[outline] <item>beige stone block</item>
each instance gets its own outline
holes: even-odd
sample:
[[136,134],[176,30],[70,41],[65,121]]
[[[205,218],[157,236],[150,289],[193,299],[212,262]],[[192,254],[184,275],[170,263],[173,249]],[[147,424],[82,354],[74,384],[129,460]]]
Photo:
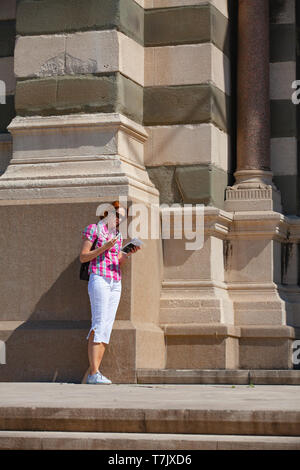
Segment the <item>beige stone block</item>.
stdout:
[[141,165],[144,165],[144,142],[142,142],[122,130],[119,131],[117,138],[118,154],[123,157]]
[[270,140],[271,146],[270,153],[271,151],[271,165],[272,171],[274,175],[297,175],[297,141],[296,137],[282,137],[280,138],[273,138]]
[[240,368],[245,369],[245,368],[254,369],[288,369],[293,367],[292,362],[292,340],[285,337],[270,337],[261,335],[261,337],[242,337],[240,340],[239,352],[240,364]]
[[15,47],[15,73],[17,78],[42,77],[56,75],[61,75],[64,73],[65,65],[65,53],[66,35],[57,35],[41,36],[21,36],[17,37]]
[[0,21],[5,20],[11,20],[16,18],[16,0],[1,0],[0,15]]
[[219,10],[224,16],[228,17],[228,7],[227,0],[134,0],[146,9],[157,8],[164,8],[175,7],[186,6],[201,5],[209,3]]
[[149,136],[145,144],[145,166],[172,165],[197,164],[213,164],[227,172],[230,169],[229,158],[230,137],[212,124],[193,125],[153,126],[146,127]]
[[144,81],[144,51],[143,47],[127,36],[114,30],[108,31],[90,31],[71,34],[62,34],[19,37],[16,42],[15,57],[15,75],[20,78],[39,77],[46,77],[60,75],[103,73],[115,72],[119,71],[131,79],[142,85]]
[[[33,199],[79,198],[85,201],[122,195],[152,204],[157,202],[158,192],[141,162],[143,161],[143,143],[147,136],[143,126],[139,125],[119,113],[94,113],[46,117],[36,116],[15,118],[9,128],[14,140],[14,154],[7,172],[0,180],[1,199],[17,200],[23,197]],[[128,149],[128,155],[119,155],[118,133],[127,134],[126,143],[121,139],[120,149],[124,152]]]
[[96,73],[103,72],[110,72],[118,70],[119,52],[118,35],[116,31],[113,30],[109,31],[91,31],[71,34],[66,36],[66,55],[70,57],[74,62],[75,70],[76,68],[76,61],[78,61],[80,70],[80,62],[82,65],[82,73],[88,73],[92,72]]
[[[143,143],[146,135],[142,127],[137,125],[132,121],[118,114],[101,113],[95,114],[55,116],[47,117],[18,117],[10,124],[10,131],[14,137],[14,161],[33,161],[40,162],[50,160],[55,162],[58,158],[73,161],[77,158],[106,156],[120,154],[137,162],[143,163]],[[136,133],[132,134],[133,127]]]
[[122,33],[118,32],[119,50],[119,69],[121,73],[135,81],[140,85],[144,86],[144,56],[146,48],[139,44],[135,41]]
[[289,62],[284,62],[270,63],[270,99],[275,100],[290,100],[294,91],[292,87],[292,83],[297,79],[296,72],[296,61],[291,61]]
[[11,95],[15,93],[16,83],[16,79],[14,73],[14,58],[12,57],[3,57],[5,58],[0,58],[0,80],[4,82],[5,84],[6,91],[6,95]]
[[204,44],[194,44],[170,46],[158,47],[149,47],[145,48],[145,86],[163,86],[197,84],[211,82],[215,84],[219,89],[230,95],[230,63],[228,58],[214,45],[209,42]]
[[178,326],[176,333],[170,334],[167,330],[166,335],[166,351],[167,357],[166,368],[173,369],[215,369],[236,368],[238,365],[237,349],[238,341],[238,337],[228,337],[228,332],[225,326],[223,326],[223,332],[218,330],[216,335],[216,329],[208,329],[202,328],[199,332],[195,327],[189,332]]
[[231,241],[231,255],[228,260],[227,269],[227,281],[231,283],[272,282],[273,280],[273,240],[255,239],[236,239]]

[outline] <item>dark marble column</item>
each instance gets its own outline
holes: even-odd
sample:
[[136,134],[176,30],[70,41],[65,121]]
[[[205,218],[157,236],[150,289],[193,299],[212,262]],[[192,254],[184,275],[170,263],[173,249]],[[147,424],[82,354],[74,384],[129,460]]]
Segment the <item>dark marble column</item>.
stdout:
[[281,211],[280,194],[273,182],[270,161],[270,113],[269,72],[269,0],[239,0],[238,7],[238,18],[237,95],[237,167],[234,175],[236,184],[227,188],[225,207],[229,210],[244,210],[271,209]]
[[270,170],[270,113],[269,90],[269,0],[239,0],[238,27],[238,68],[237,131],[237,171],[248,169]]

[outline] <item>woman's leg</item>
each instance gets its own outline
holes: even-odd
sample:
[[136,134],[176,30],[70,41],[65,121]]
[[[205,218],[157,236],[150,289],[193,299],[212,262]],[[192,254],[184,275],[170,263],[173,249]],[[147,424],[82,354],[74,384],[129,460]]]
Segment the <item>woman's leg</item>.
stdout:
[[90,366],[89,370],[90,370],[89,374],[92,375],[96,373],[99,369],[107,344],[103,342],[98,343],[94,342],[94,331],[92,331],[89,337],[88,342],[88,354]]
[[104,354],[106,346],[102,333],[105,319],[105,314],[109,302],[110,292],[110,282],[102,277],[95,275],[91,275],[88,288],[91,303],[92,319],[92,328],[88,337],[88,355],[90,367],[89,368],[89,374],[91,375],[95,374],[98,370]]

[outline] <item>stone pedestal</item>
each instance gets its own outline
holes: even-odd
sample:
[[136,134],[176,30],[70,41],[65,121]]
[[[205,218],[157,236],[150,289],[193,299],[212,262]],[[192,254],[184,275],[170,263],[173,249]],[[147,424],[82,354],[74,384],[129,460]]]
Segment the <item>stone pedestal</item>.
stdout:
[[[81,233],[85,225],[99,221],[95,211],[101,202],[111,202],[123,196],[125,204],[142,203],[147,209],[158,204],[158,192],[149,179],[143,164],[143,144],[147,136],[142,126],[119,114],[103,114],[15,118],[9,128],[13,138],[13,156],[7,169],[0,179],[0,209],[3,265],[7,267],[0,275],[3,295],[0,328],[0,339],[6,342],[7,363],[1,367],[0,378],[4,381],[71,381],[80,382],[88,366],[86,335],[90,326],[90,307],[86,282],[79,280]],[[162,267],[161,241],[159,232],[156,239],[146,239],[144,247],[122,267],[122,295],[110,341],[102,363],[102,371],[115,383],[136,382],[136,369],[142,367],[161,368],[165,366],[164,331],[158,326]],[[133,217],[128,218],[129,226]]]

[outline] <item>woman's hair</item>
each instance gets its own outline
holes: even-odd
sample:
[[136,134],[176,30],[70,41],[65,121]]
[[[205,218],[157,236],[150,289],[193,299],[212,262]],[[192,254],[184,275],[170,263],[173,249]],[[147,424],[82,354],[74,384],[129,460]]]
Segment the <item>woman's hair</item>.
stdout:
[[[121,206],[120,202],[117,200],[111,203],[110,204],[117,210],[122,207],[122,208],[126,209],[125,208],[122,204]],[[107,217],[108,215],[108,211],[104,211],[104,214],[99,216],[100,221],[101,220]]]

